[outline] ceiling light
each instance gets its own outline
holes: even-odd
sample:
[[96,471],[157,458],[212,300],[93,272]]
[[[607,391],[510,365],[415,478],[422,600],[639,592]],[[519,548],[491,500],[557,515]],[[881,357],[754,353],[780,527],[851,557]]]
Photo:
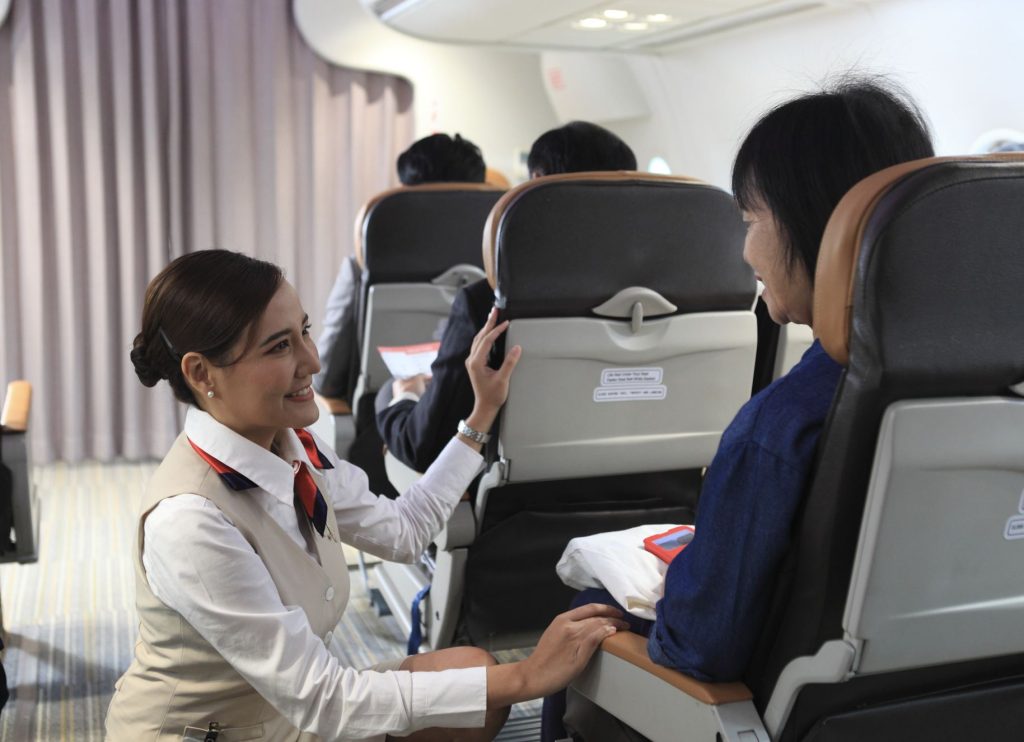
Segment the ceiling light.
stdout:
[[642,31],[647,30],[648,26],[647,22],[628,22],[623,24],[623,28],[628,31]]
[[667,161],[662,156],[655,156],[650,161],[647,168],[648,172],[656,174],[662,174],[667,175],[671,174],[671,169]]
[[604,17],[610,20],[619,21],[630,19],[631,15],[628,11],[616,9],[608,9],[603,12]]
[[581,19],[578,23],[579,27],[586,29],[600,29],[606,27],[609,23],[602,18],[592,17]]
[[652,23],[665,23],[671,20],[671,16],[663,13],[658,13],[656,14],[650,14],[646,16],[646,20]]

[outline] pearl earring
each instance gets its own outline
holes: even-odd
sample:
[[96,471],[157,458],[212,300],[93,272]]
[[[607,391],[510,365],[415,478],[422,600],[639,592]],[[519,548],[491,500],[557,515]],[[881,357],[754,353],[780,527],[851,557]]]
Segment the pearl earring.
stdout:
[[208,391],[207,390],[206,396],[211,399],[214,398],[215,394],[213,390],[212,389]]

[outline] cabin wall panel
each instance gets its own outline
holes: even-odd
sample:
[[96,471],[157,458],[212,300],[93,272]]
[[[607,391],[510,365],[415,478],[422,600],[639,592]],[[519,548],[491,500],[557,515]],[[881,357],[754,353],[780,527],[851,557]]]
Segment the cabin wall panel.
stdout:
[[630,64],[653,110],[650,119],[608,124],[634,146],[643,167],[654,153],[666,157],[674,172],[704,178],[720,186],[728,186],[732,159],[745,132],[768,107],[800,92],[814,89],[823,79],[853,69],[888,74],[908,89],[924,110],[932,125],[939,154],[965,153],[984,131],[1002,126],[1024,130],[1024,96],[1020,95],[1020,70],[1024,69],[1024,5],[1014,0],[883,0],[847,8],[821,11],[774,21],[694,42],[682,50],[663,57],[631,57]]

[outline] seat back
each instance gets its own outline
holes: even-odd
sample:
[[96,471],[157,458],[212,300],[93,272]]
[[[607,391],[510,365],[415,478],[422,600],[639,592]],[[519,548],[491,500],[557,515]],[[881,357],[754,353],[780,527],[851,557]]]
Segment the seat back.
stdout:
[[501,419],[498,453],[506,469],[506,483],[701,467],[710,462],[722,431],[749,395],[756,340],[753,275],[742,259],[743,226],[730,195],[696,180],[633,173],[556,175],[531,182],[509,192],[490,215],[484,256],[502,319],[510,320],[506,343],[524,346]]
[[[978,158],[933,158],[889,168],[862,181],[844,197],[831,218],[823,240],[815,284],[815,330],[828,354],[846,366],[821,442],[819,458],[757,652],[746,678],[759,705],[767,706],[766,724],[774,739],[852,739],[912,720],[925,696],[934,719],[960,718],[995,698],[1024,700],[1024,641],[1018,629],[1024,619],[1024,580],[1015,566],[1024,556],[1024,406],[1018,385],[1024,380],[1024,213],[1024,156],[1003,155]],[[990,716],[976,731],[1003,722]],[[974,695],[969,703],[959,690],[968,687]]]
[[[466,567],[467,623],[474,642],[484,642],[496,632],[538,629],[567,605],[572,593],[559,582],[552,568],[570,538],[652,522],[692,522],[702,467],[710,461],[724,427],[749,395],[756,341],[753,272],[742,262],[743,225],[732,199],[721,190],[691,179],[634,173],[583,173],[540,178],[509,191],[492,210],[485,235],[484,259],[501,318],[510,320],[505,347],[524,347],[497,430],[494,461],[481,484],[476,503],[478,535]],[[506,595],[521,593],[511,608]]]
[[480,239],[488,213],[503,191],[483,184],[457,183],[439,183],[393,189],[377,195],[364,205],[356,220],[356,259],[361,272],[361,288],[358,321],[360,332],[360,371],[353,407],[364,393],[375,391],[389,376],[377,350],[379,346],[407,345],[438,339],[457,291],[466,284],[483,278],[480,250]]

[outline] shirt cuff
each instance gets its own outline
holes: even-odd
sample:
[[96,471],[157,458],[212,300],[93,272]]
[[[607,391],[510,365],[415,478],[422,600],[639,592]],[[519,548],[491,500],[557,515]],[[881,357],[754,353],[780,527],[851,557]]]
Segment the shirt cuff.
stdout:
[[419,403],[420,395],[410,391],[406,391],[392,398],[388,405],[388,407],[394,406],[396,403],[407,400]]
[[469,445],[453,437],[423,475],[420,484],[425,490],[437,493],[447,492],[456,499],[461,498],[475,476],[481,471],[484,461],[483,456]]
[[483,727],[486,715],[487,679],[485,666],[434,672],[411,673],[414,729],[431,727],[472,728]]

